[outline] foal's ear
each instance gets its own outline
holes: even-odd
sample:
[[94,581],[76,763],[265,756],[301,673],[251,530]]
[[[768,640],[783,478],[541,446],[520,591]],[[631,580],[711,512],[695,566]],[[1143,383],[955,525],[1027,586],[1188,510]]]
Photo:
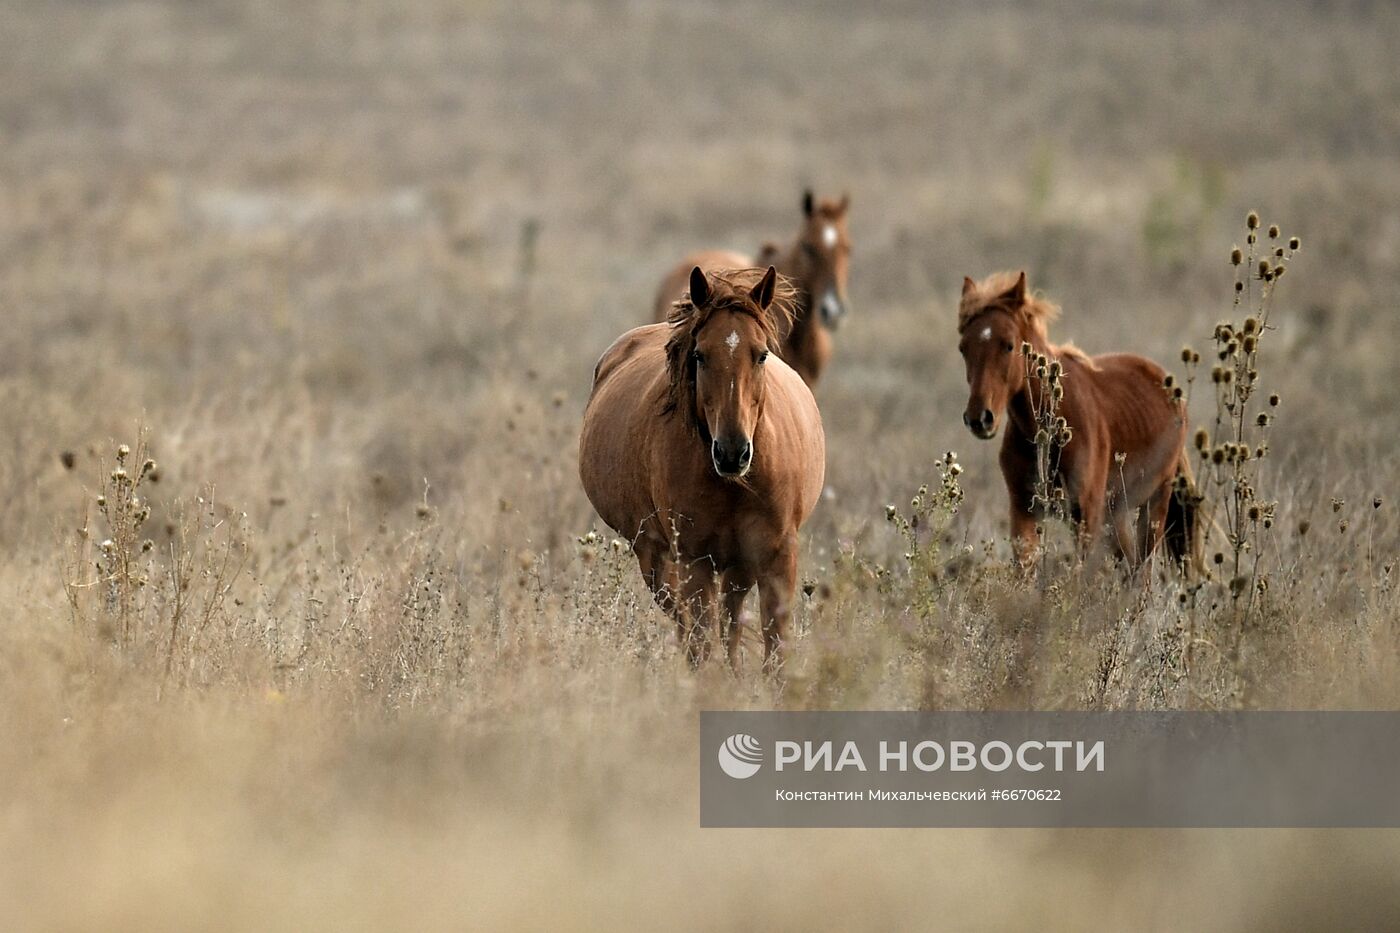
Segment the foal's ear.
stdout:
[[776,285],[776,269],[771,264],[762,278],[753,288],[750,293],[750,297],[758,306],[762,310],[767,310],[774,298]]
[[976,283],[969,277],[965,276],[963,280],[962,289],[962,294],[965,298],[970,293],[974,291],[976,287]]
[[844,192],[838,206],[839,213],[844,214],[847,212],[850,205],[850,196],[848,192]]
[[809,188],[804,191],[803,197],[802,208],[805,217],[810,217],[814,212],[815,204],[813,191]]
[[707,304],[710,298],[710,287],[705,275],[699,266],[695,266],[690,273],[689,286],[690,299],[693,306],[699,308]]
[[1000,297],[1014,304],[1019,305],[1025,302],[1027,290],[1027,283],[1025,271],[1021,271],[1015,284]]

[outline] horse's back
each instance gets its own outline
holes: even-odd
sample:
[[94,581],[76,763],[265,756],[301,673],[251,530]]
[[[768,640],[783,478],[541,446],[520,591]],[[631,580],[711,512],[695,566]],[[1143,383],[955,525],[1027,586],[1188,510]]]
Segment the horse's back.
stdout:
[[590,399],[585,410],[579,448],[579,472],[586,494],[603,520],[621,534],[634,536],[642,519],[649,513],[648,436],[655,413],[663,401],[666,380],[665,345],[669,332],[669,325],[653,324],[635,328],[619,337],[597,362]]
[[666,320],[674,302],[682,298],[688,290],[690,271],[697,266],[707,273],[723,270],[742,269],[752,267],[755,261],[750,257],[732,250],[706,250],[690,254],[673,268],[663,279],[654,302],[653,320],[660,323]]
[[1156,420],[1176,415],[1176,408],[1164,386],[1165,370],[1152,360],[1136,354],[1124,353],[1109,353],[1087,358],[1092,368],[1093,378],[1099,387],[1099,392],[1110,408],[1121,409],[1137,417]]

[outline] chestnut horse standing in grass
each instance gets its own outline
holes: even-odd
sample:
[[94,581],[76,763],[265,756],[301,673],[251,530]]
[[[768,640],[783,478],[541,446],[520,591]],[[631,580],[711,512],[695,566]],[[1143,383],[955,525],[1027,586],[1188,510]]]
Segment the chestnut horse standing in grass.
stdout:
[[771,268],[709,273],[693,268],[687,297],[675,303],[669,323],[638,327],[620,337],[598,360],[580,439],[580,476],[588,497],[605,523],[632,542],[642,575],[661,606],[675,618],[690,662],[698,666],[709,654],[711,629],[720,629],[718,600],[724,603],[723,633],[731,666],[738,668],[742,607],[749,589],[759,586],[765,672],[779,669],[796,585],[799,528],[814,509],[824,482],[825,444],[820,415],[809,387],[775,352],[790,314],[791,291]]
[[1084,556],[1089,553],[1107,524],[1113,552],[1133,568],[1145,561],[1166,536],[1168,550],[1176,560],[1190,560],[1195,518],[1186,498],[1173,494],[1178,475],[1191,480],[1184,446],[1186,419],[1182,404],[1164,390],[1165,371],[1150,360],[1133,354],[1109,354],[1091,357],[1071,345],[1056,346],[1047,340],[1047,323],[1058,316],[1058,307],[1027,292],[1025,274],[998,273],[978,282],[964,278],[957,326],[971,395],[963,419],[975,436],[988,440],[996,435],[1004,414],[1007,425],[999,460],[1010,499],[1011,532],[1018,560],[1028,563],[1038,545],[1037,526],[1045,511],[1033,502],[1037,468],[1035,404],[1044,390],[1042,379],[1029,371],[1022,344],[1063,367],[1063,397],[1057,409],[1072,431],[1069,443],[1060,449],[1052,480],[1064,489]]
[[803,198],[803,224],[795,241],[786,248],[766,242],[756,258],[730,251],[714,250],[691,254],[665,277],[655,299],[653,320],[666,321],[674,302],[683,295],[692,266],[708,272],[774,265],[796,288],[794,320],[783,336],[778,355],[801,375],[806,384],[814,388],[832,353],[832,335],[849,308],[846,294],[850,247],[846,224],[850,196],[844,196],[838,201],[816,200],[810,190]]

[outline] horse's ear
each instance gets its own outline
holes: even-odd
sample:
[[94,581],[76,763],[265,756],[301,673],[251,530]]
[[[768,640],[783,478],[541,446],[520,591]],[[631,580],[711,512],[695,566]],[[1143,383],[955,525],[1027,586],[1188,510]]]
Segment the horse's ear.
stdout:
[[707,304],[710,297],[710,287],[705,275],[700,266],[695,266],[690,273],[689,288],[690,299],[693,306],[699,308]]
[[848,192],[844,192],[838,206],[839,212],[843,214],[847,212],[850,204],[850,196]]
[[750,297],[758,306],[762,310],[767,310],[774,298],[776,286],[776,269],[771,264],[762,278],[753,288],[750,293]]
[[1025,271],[1021,271],[1015,284],[1000,297],[1016,305],[1024,304],[1027,292],[1027,284]]
[[815,208],[814,195],[811,188],[804,190],[802,206],[804,216],[811,217]]
[[962,289],[962,294],[964,297],[975,290],[977,284],[969,277],[965,276],[963,280]]

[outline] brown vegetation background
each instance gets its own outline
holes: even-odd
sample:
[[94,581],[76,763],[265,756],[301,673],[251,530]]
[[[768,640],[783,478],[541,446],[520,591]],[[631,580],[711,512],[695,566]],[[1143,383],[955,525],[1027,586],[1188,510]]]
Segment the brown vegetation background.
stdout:
[[[0,651],[0,913],[12,929],[592,927],[1280,929],[1393,923],[1400,839],[1383,832],[739,832],[698,830],[696,738],[699,708],[1396,707],[1400,622],[1395,593],[1400,249],[1400,16],[1387,3],[1080,0],[1070,3],[586,2],[7,2],[0,11]],[[685,250],[790,236],[803,185],[852,195],[852,312],[819,395],[828,434],[830,491],[805,533],[800,639],[785,690],[760,678],[752,646],[745,675],[685,670],[671,631],[594,517],[575,479],[574,442],[594,360],[619,332],[646,319],[656,280]],[[1230,251],[1251,208],[1305,243],[1279,290],[1261,378],[1284,398],[1259,483],[1280,506],[1266,552],[1272,590],[1245,625],[1213,612],[1183,618],[1173,584],[1061,573],[1045,591],[1009,576],[996,448],[968,436],[953,314],[960,277],[1018,267],[1066,309],[1053,333],[1093,352],[1132,348],[1173,366],[1184,343],[1206,351],[1214,324],[1231,313]],[[120,445],[145,433],[158,471],[137,489],[152,514],[130,536],[134,568],[117,585],[98,576],[103,539],[125,540],[96,507]],[[966,498],[911,571],[883,506],[905,508],[946,449],[960,452]]]

